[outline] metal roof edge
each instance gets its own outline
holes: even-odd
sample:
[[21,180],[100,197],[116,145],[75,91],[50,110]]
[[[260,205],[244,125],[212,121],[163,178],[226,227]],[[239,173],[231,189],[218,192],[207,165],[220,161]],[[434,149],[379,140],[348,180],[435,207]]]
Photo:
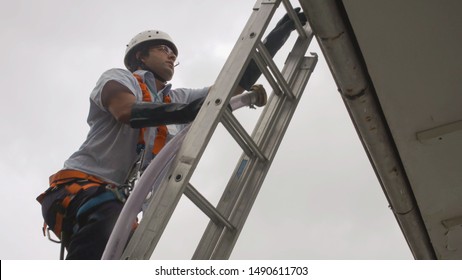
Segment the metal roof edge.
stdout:
[[335,80],[344,102],[367,154],[374,169],[392,210],[406,239],[415,259],[436,259],[435,251],[432,246],[404,168],[384,116],[374,88],[364,63],[361,51],[358,45],[342,2],[334,0],[300,0],[301,5],[308,19]]

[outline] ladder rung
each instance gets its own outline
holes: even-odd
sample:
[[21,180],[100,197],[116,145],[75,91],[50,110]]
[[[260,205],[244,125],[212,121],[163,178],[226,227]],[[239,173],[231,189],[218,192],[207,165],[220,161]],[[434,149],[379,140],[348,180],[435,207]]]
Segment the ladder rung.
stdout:
[[262,56],[256,50],[253,54],[253,58],[259,68],[260,69],[272,88],[274,93],[275,94],[279,96],[283,93],[282,92],[277,82],[274,78],[270,71],[268,70],[267,66],[263,60]]
[[221,121],[224,127],[225,127],[248,156],[256,156],[263,161],[267,161],[267,159],[258,147],[251,137],[242,126],[239,122],[229,110],[225,110],[222,117]]
[[276,79],[284,94],[292,99],[296,98],[295,97],[293,93],[285,79],[272,59],[266,48],[262,42],[261,41],[257,43],[257,48],[261,56],[266,64],[270,69]]
[[185,189],[184,194],[215,223],[215,224],[220,225],[220,224],[226,226],[230,230],[234,230],[235,227],[219,212],[217,210],[208,200],[204,197],[189,183]]

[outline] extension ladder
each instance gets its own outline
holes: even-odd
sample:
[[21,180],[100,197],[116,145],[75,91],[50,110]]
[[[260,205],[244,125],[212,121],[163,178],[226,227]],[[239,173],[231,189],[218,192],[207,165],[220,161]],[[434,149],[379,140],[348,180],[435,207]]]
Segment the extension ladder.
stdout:
[[[317,62],[317,55],[305,56],[313,35],[308,23],[302,27],[289,0],[258,0],[246,25],[195,120],[192,124],[183,144],[173,162],[169,174],[160,185],[159,189],[153,195],[138,226],[122,254],[122,259],[149,259],[159,240],[183,193],[209,217],[210,221],[192,258],[197,259],[228,259],[237,240],[296,108],[310,76]],[[243,153],[226,187],[221,199],[216,207],[206,200],[189,182],[198,163],[217,126],[221,122],[242,149]],[[255,60],[273,90],[251,136],[240,123],[226,107],[246,67],[251,59]],[[295,20],[298,37],[281,72],[278,68],[261,41],[262,36],[281,1],[291,18]]]

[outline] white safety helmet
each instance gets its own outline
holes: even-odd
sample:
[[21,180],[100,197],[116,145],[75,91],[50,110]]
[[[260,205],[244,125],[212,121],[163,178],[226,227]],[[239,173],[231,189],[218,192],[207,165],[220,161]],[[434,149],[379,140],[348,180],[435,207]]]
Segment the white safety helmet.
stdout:
[[136,64],[136,56],[135,58],[136,53],[144,43],[155,41],[159,41],[159,43],[168,45],[172,50],[178,57],[178,50],[171,37],[166,33],[162,31],[158,30],[148,30],[138,34],[134,37],[131,40],[127,46],[125,53],[124,62],[125,66],[132,72],[136,70],[132,66]]

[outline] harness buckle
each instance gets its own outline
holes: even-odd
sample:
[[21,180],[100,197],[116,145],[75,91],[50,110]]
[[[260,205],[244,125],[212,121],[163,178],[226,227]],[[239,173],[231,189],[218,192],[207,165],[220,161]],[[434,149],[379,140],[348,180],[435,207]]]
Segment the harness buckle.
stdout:
[[107,186],[106,184],[106,189],[110,190],[115,196],[116,198],[117,199],[123,203],[126,201],[129,195],[133,188],[130,185],[126,184],[118,186],[117,185],[109,184]]
[[[51,230],[48,226],[45,231],[45,227],[43,230],[44,231],[44,235],[46,235],[51,242],[53,242],[59,244],[61,243],[61,240],[57,239],[53,239],[50,232]],[[46,231],[46,234],[45,233]]]

